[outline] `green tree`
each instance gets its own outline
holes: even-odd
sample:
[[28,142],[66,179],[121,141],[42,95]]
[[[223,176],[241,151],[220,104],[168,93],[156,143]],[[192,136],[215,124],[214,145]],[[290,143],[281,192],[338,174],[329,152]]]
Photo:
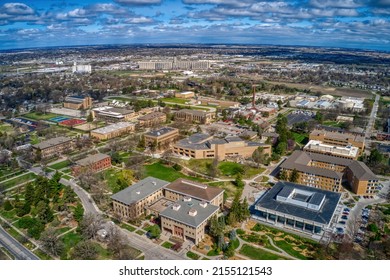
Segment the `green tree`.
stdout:
[[140,138],[138,145],[139,148],[144,149],[145,149],[145,144],[146,146],[145,142],[145,138],[143,134]]
[[75,208],[74,211],[73,215],[74,215],[75,220],[79,223],[80,223],[83,217],[84,213],[84,209],[80,203],[78,203]]
[[87,119],[87,122],[92,122],[93,120],[92,110],[87,117],[86,121]]
[[155,239],[159,238],[161,234],[161,230],[159,226],[158,225],[154,225],[148,230],[150,238]]
[[280,155],[285,155],[287,148],[287,142],[279,142],[275,149],[275,153],[279,154]]
[[286,170],[282,170],[279,175],[280,180],[287,181],[288,179],[288,175]]
[[14,208],[10,201],[9,200],[5,200],[4,204],[3,206],[5,211],[10,211]]
[[317,111],[315,116],[315,120],[319,122],[321,124],[323,123],[324,119],[324,118],[323,114],[319,111]]
[[33,204],[34,200],[34,192],[35,194],[34,185],[32,183],[28,183],[30,184],[27,184],[25,192],[25,203],[30,205],[31,206]]
[[298,171],[294,168],[290,175],[289,180],[289,181],[294,183],[298,182],[299,178],[299,174]]
[[50,222],[53,221],[54,217],[54,216],[53,212],[50,207],[46,202],[44,207],[42,212],[41,210],[38,214],[38,218],[45,224]]
[[375,148],[376,149],[372,149],[370,154],[368,158],[368,164],[371,166],[377,165],[383,161],[383,154],[382,154]]
[[243,182],[241,173],[237,173],[234,183],[238,188],[243,188],[245,185],[244,180]]
[[73,190],[68,186],[66,186],[65,188],[64,186],[63,197],[63,201],[66,203],[74,203],[76,201],[75,196],[75,194]]
[[257,162],[257,167],[259,167],[260,163],[266,164],[267,163],[266,158],[267,160],[267,154],[265,154],[264,149],[264,147],[259,147],[253,152],[252,157],[253,160],[256,164]]

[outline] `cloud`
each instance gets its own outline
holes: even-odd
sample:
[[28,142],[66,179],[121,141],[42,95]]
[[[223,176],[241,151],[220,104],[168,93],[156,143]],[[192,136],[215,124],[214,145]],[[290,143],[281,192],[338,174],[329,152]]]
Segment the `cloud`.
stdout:
[[135,17],[124,21],[125,23],[134,24],[150,24],[155,22],[152,18],[143,16],[139,16],[141,17]]
[[131,5],[135,6],[140,5],[156,5],[161,4],[162,0],[114,0],[116,3],[124,5]]
[[310,0],[309,3],[310,6],[318,8],[355,8],[363,6],[364,4],[362,0]]
[[25,4],[21,3],[5,3],[0,9],[0,13],[2,13],[10,15],[31,15],[35,14],[35,11],[30,7]]

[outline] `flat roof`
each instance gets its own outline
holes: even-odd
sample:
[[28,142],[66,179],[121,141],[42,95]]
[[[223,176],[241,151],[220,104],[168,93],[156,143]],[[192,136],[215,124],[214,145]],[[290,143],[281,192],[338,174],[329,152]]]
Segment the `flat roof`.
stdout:
[[165,116],[165,114],[161,112],[153,112],[148,114],[147,114],[138,118],[138,120],[144,120],[142,121],[152,120],[156,118],[158,118],[164,116]]
[[356,157],[357,156],[359,152],[359,148],[351,145],[345,146],[344,147],[325,144],[321,141],[317,140],[311,140],[305,145],[304,150],[309,150],[315,152],[315,151],[324,152],[328,152],[335,155],[340,155],[352,157]]
[[105,154],[99,153],[98,154],[90,155],[85,158],[79,160],[75,162],[78,165],[83,166],[87,166],[96,162],[98,162],[104,159],[109,158],[110,158],[110,156]]
[[312,135],[323,135],[326,137],[334,139],[346,141],[351,140],[358,142],[364,143],[366,141],[365,140],[364,136],[352,134],[353,133],[341,132],[333,131],[321,130],[315,129],[309,134]]
[[68,137],[64,137],[63,136],[59,137],[53,138],[43,141],[40,143],[31,146],[34,148],[40,149],[44,149],[52,147],[58,145],[71,141],[72,141],[72,139]]
[[168,185],[164,187],[164,189],[179,193],[185,196],[189,196],[200,200],[204,200],[208,202],[212,201],[217,196],[224,192],[225,190],[214,187],[207,186],[207,185],[192,181],[179,178],[173,182]]
[[159,136],[169,133],[173,131],[178,131],[178,129],[170,127],[164,127],[156,130],[152,130],[146,133],[145,134],[145,135],[150,136],[156,137]]
[[[312,221],[317,223],[326,225],[330,223],[337,206],[341,198],[341,194],[329,191],[309,187],[293,183],[281,181],[277,183],[258,200],[255,205],[255,209],[261,210],[261,208],[287,215],[289,215],[309,221]],[[301,191],[313,193],[314,197],[312,201],[318,205],[318,201],[323,200],[323,202],[319,210],[299,205],[277,200],[277,196],[281,193],[285,192],[294,189]]]
[[186,109],[182,109],[176,112],[177,113],[183,113],[195,115],[203,117],[207,115],[208,114],[210,113],[208,112],[200,111],[198,110]]
[[199,226],[219,210],[219,207],[200,200],[194,199],[190,199],[190,201],[186,201],[183,197],[181,200],[175,202],[175,203],[168,207],[160,213],[160,216],[182,223],[195,228]]
[[118,201],[127,205],[130,205],[147,197],[165,186],[169,184],[169,182],[157,178],[151,177],[147,177],[119,192],[111,196],[112,199]]
[[117,130],[133,126],[135,126],[134,124],[126,122],[119,122],[114,124],[113,124],[100,128],[93,130],[90,132],[101,134],[108,134],[117,131]]

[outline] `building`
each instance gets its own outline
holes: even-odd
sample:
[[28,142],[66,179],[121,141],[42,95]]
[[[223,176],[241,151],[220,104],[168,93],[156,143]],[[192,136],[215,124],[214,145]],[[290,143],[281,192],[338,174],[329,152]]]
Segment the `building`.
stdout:
[[150,131],[144,134],[145,144],[145,146],[149,147],[155,145],[156,149],[159,150],[163,150],[167,149],[170,145],[178,139],[179,135],[179,130],[175,128],[169,127],[164,127],[159,129]]
[[139,69],[144,70],[206,70],[210,68],[210,62],[206,60],[196,61],[189,60],[187,61],[182,60],[182,61],[178,60],[175,58],[173,60],[169,60],[147,61],[139,61],[138,64]]
[[208,124],[212,122],[216,118],[215,113],[216,112],[206,112],[197,110],[187,109],[183,109],[176,112],[175,113],[175,121],[190,122],[205,124]]
[[59,137],[55,138],[52,138],[48,140],[42,142],[38,144],[32,145],[33,150],[36,155],[40,153],[41,160],[42,159],[46,159],[61,155],[61,154],[69,152],[73,150],[74,148],[74,143],[72,139],[68,137]]
[[161,112],[152,112],[138,118],[138,125],[141,127],[149,127],[164,123],[166,122],[166,114],[165,114]]
[[72,73],[90,73],[92,72],[92,68],[91,65],[77,65],[77,64],[75,61],[74,64],[72,67]]
[[183,92],[175,93],[175,97],[177,98],[181,98],[188,99],[194,98],[195,94],[193,91],[187,91]]
[[114,123],[118,122],[129,121],[134,119],[138,116],[136,112],[134,110],[130,110],[122,108],[116,108],[108,106],[104,106],[106,107],[94,108],[92,111],[93,118],[98,120],[100,121],[104,121],[110,123]]
[[88,96],[66,96],[63,105],[63,107],[68,109],[79,110],[85,110],[92,107],[92,98]]
[[324,144],[328,144],[336,146],[347,146],[351,145],[355,147],[359,148],[359,155],[364,151],[365,143],[365,139],[363,135],[344,132],[338,131],[328,131],[324,129],[318,130],[320,129],[315,129],[310,133],[309,138],[311,140],[317,140],[323,142]]
[[265,223],[288,229],[297,231],[311,235],[322,235],[325,231],[334,230],[330,228],[336,209],[341,197],[341,194],[319,189],[315,189],[305,186],[288,182],[278,182],[257,201],[254,208],[255,209],[253,217]]
[[359,155],[359,150],[358,148],[351,145],[346,146],[342,147],[331,145],[325,144],[320,141],[316,140],[310,140],[305,146],[303,149],[304,151],[323,154],[328,155],[350,159],[357,160],[357,159]]
[[153,214],[161,218],[161,227],[164,234],[168,234],[186,240],[190,240],[196,244],[204,238],[206,225],[211,217],[217,214],[219,209],[223,203],[223,189],[215,188],[189,180],[179,179],[171,183],[151,177],[149,177],[115,194],[111,197],[113,202],[113,210],[115,214],[127,220],[133,220],[138,218],[143,215]]
[[152,177],[148,177],[117,193],[112,196],[111,197],[113,204],[113,209],[114,213],[126,220],[134,220],[142,216],[145,212],[145,207],[149,206],[155,202],[159,199],[163,197],[163,187],[169,184],[169,182]]
[[349,184],[353,192],[359,195],[368,195],[372,194],[376,191],[376,187],[378,183],[378,179],[366,165],[362,162],[341,157],[336,157],[318,153],[299,151],[294,151],[294,153],[280,165],[281,172],[285,171],[288,178],[294,170],[298,173],[297,183],[320,189],[336,192],[342,192],[342,183],[345,182]]
[[170,200],[175,201],[182,199],[184,197],[190,197],[202,201],[204,201],[215,206],[222,207],[223,203],[223,196],[224,190],[218,188],[212,187],[196,182],[184,179],[179,178],[173,182],[168,185],[164,187],[165,197]]
[[100,140],[106,140],[124,135],[135,130],[135,124],[124,122],[119,122],[114,124],[113,124],[100,128],[93,130],[90,132],[91,136],[96,138]]
[[254,151],[259,147],[263,147],[266,154],[271,155],[271,145],[254,142],[246,141],[238,137],[227,137],[222,139],[216,138],[207,134],[197,133],[179,141],[173,145],[173,152],[178,155],[184,156],[197,159],[214,158],[218,158],[219,160],[223,160],[228,157],[240,156],[246,158],[251,157]]
[[196,100],[202,105],[215,106],[225,108],[230,108],[228,107],[237,108],[240,106],[240,103],[238,102],[226,100],[219,100],[211,98],[205,97],[200,97]]
[[219,207],[200,200],[193,199],[189,197],[184,197],[172,204],[160,213],[162,234],[170,234],[174,237],[184,240],[188,240],[192,242],[196,245],[204,239],[205,235],[205,229],[210,219],[218,213]]
[[88,172],[92,172],[95,173],[111,167],[111,158],[109,155],[98,153],[99,154],[90,155],[87,157],[80,160],[76,161],[74,166],[72,168],[73,173],[76,177],[77,176],[82,172],[88,170]]

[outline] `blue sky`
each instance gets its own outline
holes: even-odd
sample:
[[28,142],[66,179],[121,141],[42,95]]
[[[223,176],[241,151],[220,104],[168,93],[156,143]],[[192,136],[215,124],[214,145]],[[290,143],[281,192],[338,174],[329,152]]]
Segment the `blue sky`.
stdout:
[[202,43],[302,45],[372,49],[390,51],[390,0],[277,0],[271,1],[237,0],[85,0],[81,1],[69,0],[23,0],[12,2],[1,0],[0,5],[0,49],[72,45],[103,44],[170,43]]

